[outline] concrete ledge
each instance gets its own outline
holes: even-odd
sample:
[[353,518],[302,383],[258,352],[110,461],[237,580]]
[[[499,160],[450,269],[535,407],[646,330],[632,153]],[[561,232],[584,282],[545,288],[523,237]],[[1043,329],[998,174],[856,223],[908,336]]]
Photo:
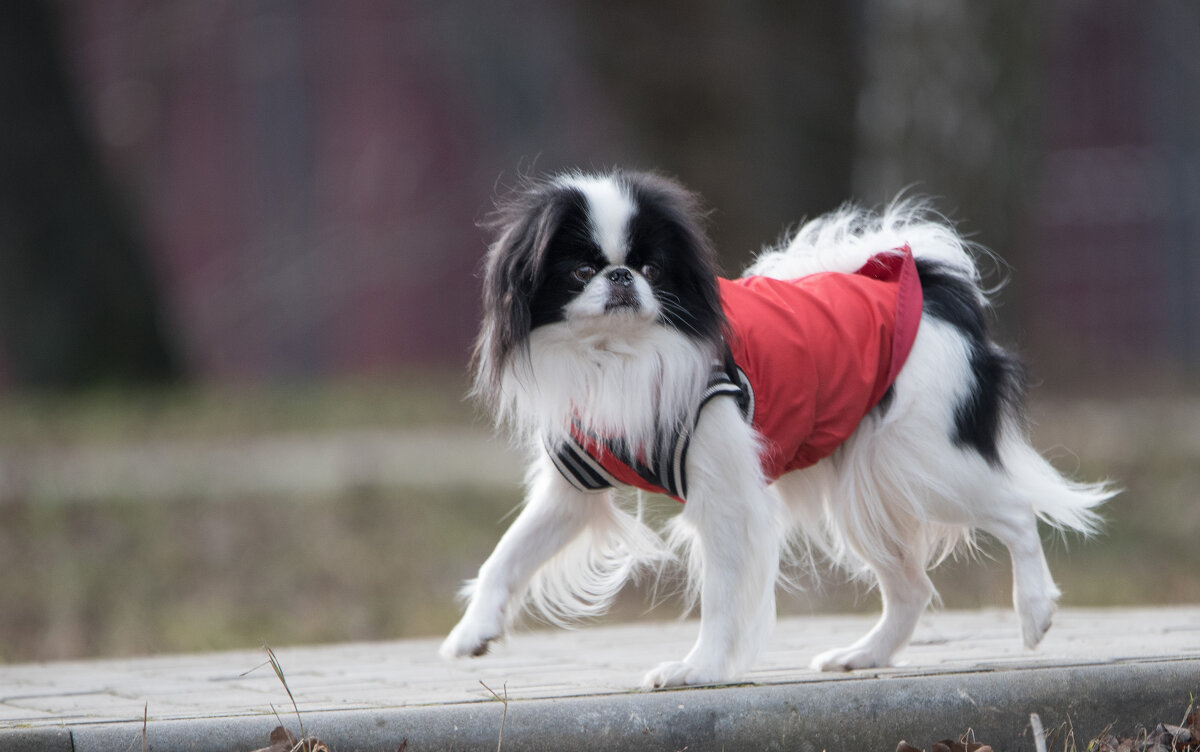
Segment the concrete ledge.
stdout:
[[71,731],[65,728],[43,728],[13,729],[0,731],[0,748],[8,752],[74,752],[73,735]]
[[[1029,713],[1039,713],[1047,730],[1062,735],[1074,731],[1079,748],[1108,725],[1131,732],[1139,723],[1180,720],[1190,696],[1200,690],[1200,659],[1110,665],[998,671],[954,675],[916,676],[761,686],[747,686],[509,702],[504,723],[503,750],[654,751],[686,749],[690,752],[756,750],[820,751],[825,750],[892,750],[902,738],[922,746],[971,730],[978,739],[1006,752],[1034,749],[1028,725]],[[338,752],[394,752],[406,741],[406,752],[490,749],[498,742],[504,706],[496,703],[326,712],[305,715],[305,729]],[[274,716],[156,722],[147,725],[147,749],[222,752],[262,748],[276,721]],[[0,746],[7,750],[72,750],[82,752],[140,749],[142,724],[126,723],[61,729],[13,730],[0,735]],[[285,724],[298,733],[295,715],[281,714]]]
[[[779,637],[748,685],[642,693],[626,690],[649,657],[675,654],[695,634],[693,623],[645,624],[518,636],[498,655],[449,667],[432,659],[433,640],[278,651],[307,731],[338,752],[365,750],[394,752],[407,740],[406,752],[495,748],[504,717],[503,750],[813,750],[892,750],[902,738],[921,746],[966,732],[1004,752],[1035,748],[1027,727],[1030,712],[1039,712],[1047,731],[1062,735],[1073,731],[1080,749],[1107,726],[1129,734],[1141,723],[1179,722],[1191,697],[1200,693],[1200,608],[1131,611],[1069,611],[1059,615],[1058,636],[1037,653],[1013,651],[1015,621],[1000,612],[937,614],[924,622],[908,655],[912,666],[844,675],[817,674],[800,667],[808,656],[869,626],[869,617],[829,617],[783,620]],[[296,734],[300,728],[284,691],[270,670],[247,673],[262,657],[247,652],[118,661],[0,668],[0,708],[11,714],[0,722],[0,749],[22,752],[126,752],[143,748],[143,712],[149,715],[144,741],[148,750],[245,751],[266,747],[269,733],[281,721]],[[507,710],[480,685],[480,681],[508,696]],[[24,707],[45,709],[40,719]]]

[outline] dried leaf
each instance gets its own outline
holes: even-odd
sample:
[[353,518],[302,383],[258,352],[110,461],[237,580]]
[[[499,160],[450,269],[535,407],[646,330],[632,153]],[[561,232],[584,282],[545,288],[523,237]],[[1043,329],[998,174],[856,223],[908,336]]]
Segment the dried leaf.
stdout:
[[257,752],[331,752],[328,746],[316,738],[307,738],[301,743],[291,731],[282,726],[277,726],[271,733],[269,737],[270,746],[253,751]]
[[1173,746],[1177,749],[1183,749],[1192,741],[1195,736],[1190,728],[1165,724],[1162,726],[1166,733],[1170,735]]
[[297,741],[292,733],[283,726],[276,726],[269,735],[269,746],[253,751],[256,752],[289,752],[297,746]]

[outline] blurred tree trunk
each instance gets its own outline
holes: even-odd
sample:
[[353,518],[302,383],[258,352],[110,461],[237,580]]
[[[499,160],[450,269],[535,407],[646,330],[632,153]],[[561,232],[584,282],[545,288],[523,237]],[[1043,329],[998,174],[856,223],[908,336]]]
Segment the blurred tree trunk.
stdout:
[[108,185],[97,153],[71,95],[54,4],[24,0],[0,5],[0,182],[0,342],[9,379],[18,386],[81,387],[100,383],[161,381],[177,375],[176,363],[163,332],[159,305],[147,256],[131,220]]
[[[954,0],[896,3],[885,0],[865,0],[863,29],[866,82],[858,108],[859,149],[854,178],[856,193],[868,204],[886,203],[907,187],[912,194],[933,196],[936,209],[961,222],[960,229],[1019,269],[1030,244],[1032,203],[1037,195],[1048,9],[1033,0],[981,0],[969,3]],[[1007,318],[1010,328],[1018,323]]]
[[857,3],[829,0],[802,3],[782,0],[728,3],[717,0],[648,3],[637,0],[593,0],[571,5],[584,52],[602,79],[615,111],[622,113],[626,133],[637,142],[644,168],[662,169],[679,177],[714,207],[711,231],[729,272],[739,272],[751,253],[777,241],[790,225],[834,208],[849,199],[855,142],[854,115],[861,80],[858,50]]

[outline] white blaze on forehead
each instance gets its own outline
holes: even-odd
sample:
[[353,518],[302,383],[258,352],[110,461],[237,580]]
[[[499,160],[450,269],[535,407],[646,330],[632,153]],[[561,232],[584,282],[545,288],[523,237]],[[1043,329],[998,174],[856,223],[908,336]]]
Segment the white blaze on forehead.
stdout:
[[593,238],[610,262],[615,265],[623,264],[628,250],[627,228],[636,208],[633,201],[616,181],[609,177],[573,175],[564,179],[563,183],[581,191],[587,200],[589,217]]

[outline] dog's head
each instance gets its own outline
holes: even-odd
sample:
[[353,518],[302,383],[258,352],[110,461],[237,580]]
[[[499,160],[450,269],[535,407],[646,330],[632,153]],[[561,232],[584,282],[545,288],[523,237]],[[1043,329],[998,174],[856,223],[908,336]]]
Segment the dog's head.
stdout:
[[485,391],[496,387],[513,359],[528,353],[532,334],[541,328],[558,327],[563,335],[591,341],[630,341],[662,327],[702,344],[719,342],[724,322],[716,284],[717,266],[715,254],[702,228],[696,197],[675,183],[654,174],[617,172],[598,176],[573,173],[526,184],[501,201],[488,226],[496,233],[486,260],[483,289],[484,319],[476,347],[476,384]]

